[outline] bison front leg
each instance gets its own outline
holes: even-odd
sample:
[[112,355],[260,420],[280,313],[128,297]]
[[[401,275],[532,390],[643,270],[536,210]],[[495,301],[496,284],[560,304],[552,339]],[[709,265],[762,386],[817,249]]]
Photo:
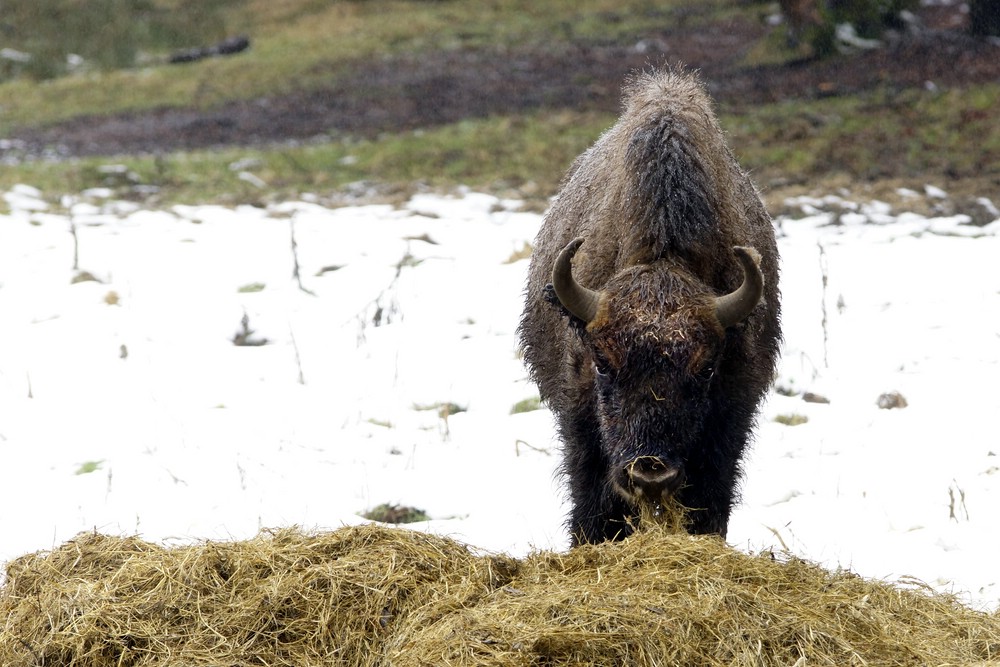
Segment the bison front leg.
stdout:
[[602,452],[597,419],[593,414],[585,414],[581,416],[560,418],[560,435],[564,443],[562,471],[568,481],[571,508],[567,523],[572,546],[625,538],[633,530],[624,518],[629,511],[627,506],[611,488],[607,480],[608,463]]
[[678,502],[687,509],[686,523],[688,532],[695,535],[707,535],[716,534],[725,539],[732,509],[737,500],[737,486],[740,473],[737,455],[725,455],[708,449],[705,457],[693,457],[688,461],[687,470],[688,476],[687,485],[678,493]]

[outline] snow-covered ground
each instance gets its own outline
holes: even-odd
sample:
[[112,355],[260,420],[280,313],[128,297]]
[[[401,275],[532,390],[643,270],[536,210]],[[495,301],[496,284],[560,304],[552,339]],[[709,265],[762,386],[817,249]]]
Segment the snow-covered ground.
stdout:
[[[0,561],[57,545],[82,530],[134,534],[160,542],[248,538],[264,527],[333,528],[362,521],[358,514],[383,502],[418,507],[434,518],[420,527],[487,549],[522,554],[534,548],[566,549],[557,444],[546,409],[511,414],[516,403],[537,396],[518,357],[515,336],[526,264],[523,251],[542,219],[486,194],[417,195],[403,207],[371,206],[331,209],[304,200],[262,208],[197,206],[150,212],[93,190],[50,207],[32,187],[18,186],[0,197],[0,313]],[[765,407],[747,469],[743,504],[733,517],[728,541],[740,549],[784,548],[809,559],[879,578],[915,577],[943,590],[964,592],[971,604],[995,608],[1000,600],[994,548],[1000,529],[1000,439],[995,424],[1000,407],[1000,221],[978,228],[963,217],[932,218],[832,198],[790,202],[799,219],[779,218],[785,345],[778,385]],[[877,399],[890,391],[904,396],[907,407],[881,410]],[[258,346],[234,346],[245,314]],[[803,392],[819,394],[830,402],[805,402]],[[98,280],[72,282],[82,270]],[[293,278],[296,255],[303,289]]]

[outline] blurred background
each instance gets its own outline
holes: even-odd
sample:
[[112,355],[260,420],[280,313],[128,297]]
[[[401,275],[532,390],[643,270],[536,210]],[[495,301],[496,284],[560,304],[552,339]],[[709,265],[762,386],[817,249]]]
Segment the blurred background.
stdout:
[[28,182],[52,197],[99,186],[151,206],[181,202],[266,203],[310,193],[326,204],[406,199],[415,189],[448,189],[460,184],[545,206],[569,163],[617,116],[622,80],[634,69],[682,63],[701,72],[715,98],[732,146],[762,189],[774,214],[788,196],[846,191],[854,197],[892,199],[900,187],[920,191],[931,182],[953,195],[946,203],[929,197],[925,206],[957,209],[930,213],[982,215],[975,200],[1000,186],[1000,0],[810,0],[771,2],[752,0],[556,0],[544,3],[518,0],[2,0],[0,15],[0,189]]

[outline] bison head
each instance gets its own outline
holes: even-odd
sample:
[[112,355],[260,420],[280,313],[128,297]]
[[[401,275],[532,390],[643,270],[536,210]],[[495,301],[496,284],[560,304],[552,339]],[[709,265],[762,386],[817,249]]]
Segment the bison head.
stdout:
[[735,291],[720,296],[676,262],[664,259],[627,268],[614,275],[598,292],[581,285],[572,277],[572,260],[584,240],[578,237],[563,249],[553,265],[551,293],[574,320],[581,344],[574,346],[576,379],[592,394],[598,417],[603,458],[607,463],[606,484],[634,508],[658,513],[684,484],[690,453],[708,431],[705,419],[712,411],[710,392],[726,341],[726,330],[741,323],[757,305],[763,295],[763,277],[759,266],[760,256],[754,248],[734,247],[743,273],[743,282]]

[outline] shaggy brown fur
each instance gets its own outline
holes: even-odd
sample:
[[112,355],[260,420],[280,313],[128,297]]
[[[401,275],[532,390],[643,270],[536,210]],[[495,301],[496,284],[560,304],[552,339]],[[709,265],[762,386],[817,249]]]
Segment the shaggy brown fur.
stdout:
[[[618,122],[575,162],[535,241],[519,334],[530,373],[558,420],[572,505],[570,527],[576,543],[612,539],[628,534],[639,509],[622,484],[622,470],[641,459],[654,458],[680,471],[685,482],[675,496],[689,511],[690,532],[725,534],[745,449],[759,403],[772,380],[779,347],[778,257],[772,226],[756,190],[727,147],[707,93],[694,75],[670,71],[652,71],[633,77],[625,88],[624,111]],[[741,322],[724,330],[713,312],[714,298],[737,289],[745,276],[732,248],[747,246],[759,252],[765,293],[756,308]],[[551,275],[557,255],[577,236],[585,239],[573,260],[572,274],[578,284],[601,293],[596,316],[588,323],[573,317],[552,298]]]

